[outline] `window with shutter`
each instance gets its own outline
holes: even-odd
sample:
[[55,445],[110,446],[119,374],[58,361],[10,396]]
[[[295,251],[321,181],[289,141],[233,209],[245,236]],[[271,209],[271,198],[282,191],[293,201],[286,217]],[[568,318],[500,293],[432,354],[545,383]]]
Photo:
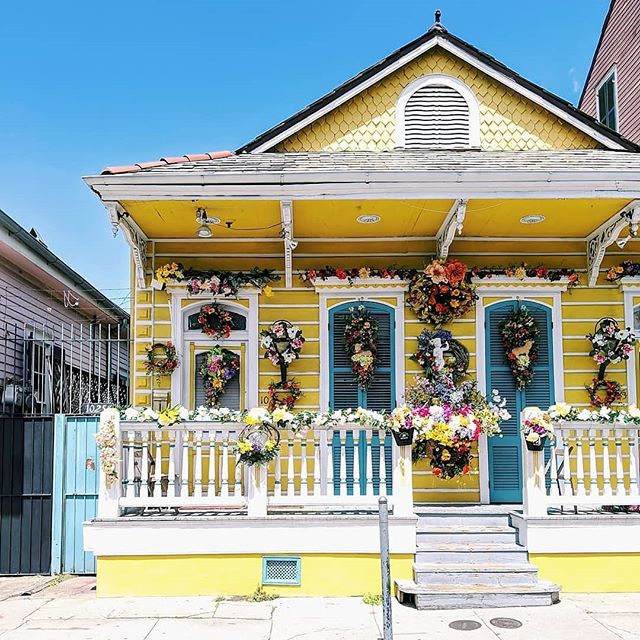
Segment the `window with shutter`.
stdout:
[[[394,373],[395,351],[395,328],[394,313],[392,309],[380,304],[368,302],[363,303],[378,324],[377,356],[378,360],[373,380],[368,389],[362,390],[355,380],[345,348],[344,335],[345,325],[350,314],[349,308],[361,303],[351,302],[332,309],[330,313],[329,336],[330,371],[330,404],[332,409],[341,409],[362,407],[378,411],[391,411],[395,406],[395,377]],[[369,463],[366,444],[362,442],[356,453],[352,434],[348,434],[346,445],[346,456],[347,490],[350,495],[354,493],[353,478],[354,456],[358,455],[361,470],[365,470]],[[378,495],[381,459],[378,435],[373,437],[373,449],[371,458],[374,492]],[[386,436],[384,446],[387,493],[392,494],[392,442],[390,437]],[[339,495],[340,461],[339,437],[334,433],[334,492]],[[366,472],[361,475],[361,491],[366,489]]]
[[[554,393],[551,312],[549,308],[533,302],[512,300],[489,306],[485,312],[485,334],[486,387],[488,392],[496,388],[507,402],[507,408],[511,414],[511,419],[502,423],[502,437],[488,439],[489,448],[490,500],[495,503],[516,503],[522,501],[520,413],[526,406],[536,406],[546,409],[554,402]],[[539,327],[538,350],[538,357],[534,367],[534,375],[531,383],[523,390],[518,390],[506,358],[500,328],[507,316],[520,305],[524,305],[534,317]]]

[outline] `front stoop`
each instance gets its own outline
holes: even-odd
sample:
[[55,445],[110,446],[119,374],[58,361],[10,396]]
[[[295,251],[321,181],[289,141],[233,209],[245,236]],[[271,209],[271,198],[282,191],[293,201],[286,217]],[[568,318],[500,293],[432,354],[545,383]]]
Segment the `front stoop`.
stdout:
[[510,526],[509,514],[510,508],[482,506],[461,507],[457,506],[417,507],[417,548],[414,566],[414,580],[395,580],[396,596],[400,602],[413,602],[417,609],[440,609],[483,608],[550,605],[558,602],[560,589],[557,585],[539,580],[536,567],[529,563],[526,549],[517,544],[517,531]]

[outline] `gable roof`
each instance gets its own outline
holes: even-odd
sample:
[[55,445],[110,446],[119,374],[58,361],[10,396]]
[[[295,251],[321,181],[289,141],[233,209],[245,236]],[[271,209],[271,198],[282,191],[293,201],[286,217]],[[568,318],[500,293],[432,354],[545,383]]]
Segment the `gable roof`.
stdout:
[[236,153],[257,153],[270,150],[280,142],[337,107],[431,48],[439,46],[467,62],[481,71],[495,78],[527,98],[537,103],[610,149],[639,151],[640,147],[603,125],[594,118],[582,112],[571,103],[528,80],[494,58],[447,31],[441,24],[436,23],[424,34],[358,74],[289,118],[278,124],[238,149]]
[[578,103],[580,106],[584,99],[586,91],[590,81],[591,77],[601,46],[603,42],[605,33],[612,15],[615,2],[615,0],[611,0],[608,11],[604,20],[603,24],[597,44],[591,62],[585,81]]

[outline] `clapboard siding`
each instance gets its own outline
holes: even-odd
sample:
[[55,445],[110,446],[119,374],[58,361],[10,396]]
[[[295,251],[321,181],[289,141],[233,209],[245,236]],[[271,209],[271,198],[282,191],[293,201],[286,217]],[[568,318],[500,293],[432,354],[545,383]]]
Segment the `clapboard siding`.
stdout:
[[596,89],[615,64],[617,73],[618,119],[620,133],[636,142],[640,142],[640,9],[637,0],[613,0],[594,59],[579,106],[585,112],[595,117],[597,113],[596,102]]

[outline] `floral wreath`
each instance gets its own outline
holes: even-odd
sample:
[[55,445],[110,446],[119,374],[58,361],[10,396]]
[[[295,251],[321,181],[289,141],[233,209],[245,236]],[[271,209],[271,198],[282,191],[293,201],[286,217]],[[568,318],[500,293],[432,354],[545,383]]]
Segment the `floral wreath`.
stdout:
[[220,397],[224,394],[228,382],[238,375],[240,368],[240,358],[238,354],[218,346],[207,351],[205,359],[200,368],[200,373],[203,378],[206,394],[205,404],[210,407],[217,405]]
[[377,345],[378,323],[367,310],[364,305],[360,305],[356,308],[352,307],[349,308],[350,315],[347,320],[344,329],[345,351],[351,363],[352,370],[361,389],[367,389],[372,382],[377,359]]
[[157,374],[158,375],[169,375],[178,367],[179,363],[176,349],[171,342],[163,343],[158,342],[146,347],[146,360],[144,365],[149,375]]
[[268,386],[266,399],[266,404],[269,411],[273,411],[278,407],[284,407],[290,411],[295,405],[297,401],[303,394],[299,383],[293,379],[282,381],[271,381]]
[[[591,384],[585,387],[589,395],[591,406],[599,408],[605,407],[609,407],[613,404],[620,401],[625,398],[626,393],[621,384],[613,380],[605,379],[593,378]],[[606,393],[604,397],[600,394],[603,392]]]
[[451,332],[442,329],[432,332],[425,328],[418,337],[418,350],[409,357],[423,368],[425,376],[433,380],[444,374],[450,375],[455,383],[463,378],[469,366],[469,351],[463,344],[452,338]]
[[621,329],[617,321],[611,318],[602,318],[596,323],[594,332],[586,335],[592,346],[589,354],[599,366],[598,379],[604,379],[605,370],[609,364],[615,364],[623,360],[627,360],[632,352],[636,341],[636,337],[630,328]]
[[286,371],[289,365],[295,360],[299,358],[302,347],[305,342],[301,329],[297,326],[285,320],[277,320],[267,329],[260,332],[261,340],[261,345],[265,350],[264,357],[270,361],[274,366],[279,366],[281,370],[281,377],[283,383],[286,379]]
[[474,285],[469,282],[467,265],[458,260],[434,260],[410,282],[408,297],[408,305],[415,312],[419,319],[431,323],[437,328],[450,322],[454,319],[464,315],[473,307],[477,298]]
[[532,381],[534,374],[533,366],[537,359],[538,353],[538,346],[537,341],[539,334],[538,323],[524,305],[512,311],[500,327],[500,332],[510,368],[518,389],[522,390]]
[[238,454],[238,461],[250,465],[264,465],[277,457],[279,451],[280,433],[276,428],[268,424],[261,423],[259,424],[251,424],[244,428],[239,435],[236,445],[236,450]]
[[202,332],[214,338],[229,338],[233,327],[233,318],[230,312],[217,303],[202,306],[198,319]]

